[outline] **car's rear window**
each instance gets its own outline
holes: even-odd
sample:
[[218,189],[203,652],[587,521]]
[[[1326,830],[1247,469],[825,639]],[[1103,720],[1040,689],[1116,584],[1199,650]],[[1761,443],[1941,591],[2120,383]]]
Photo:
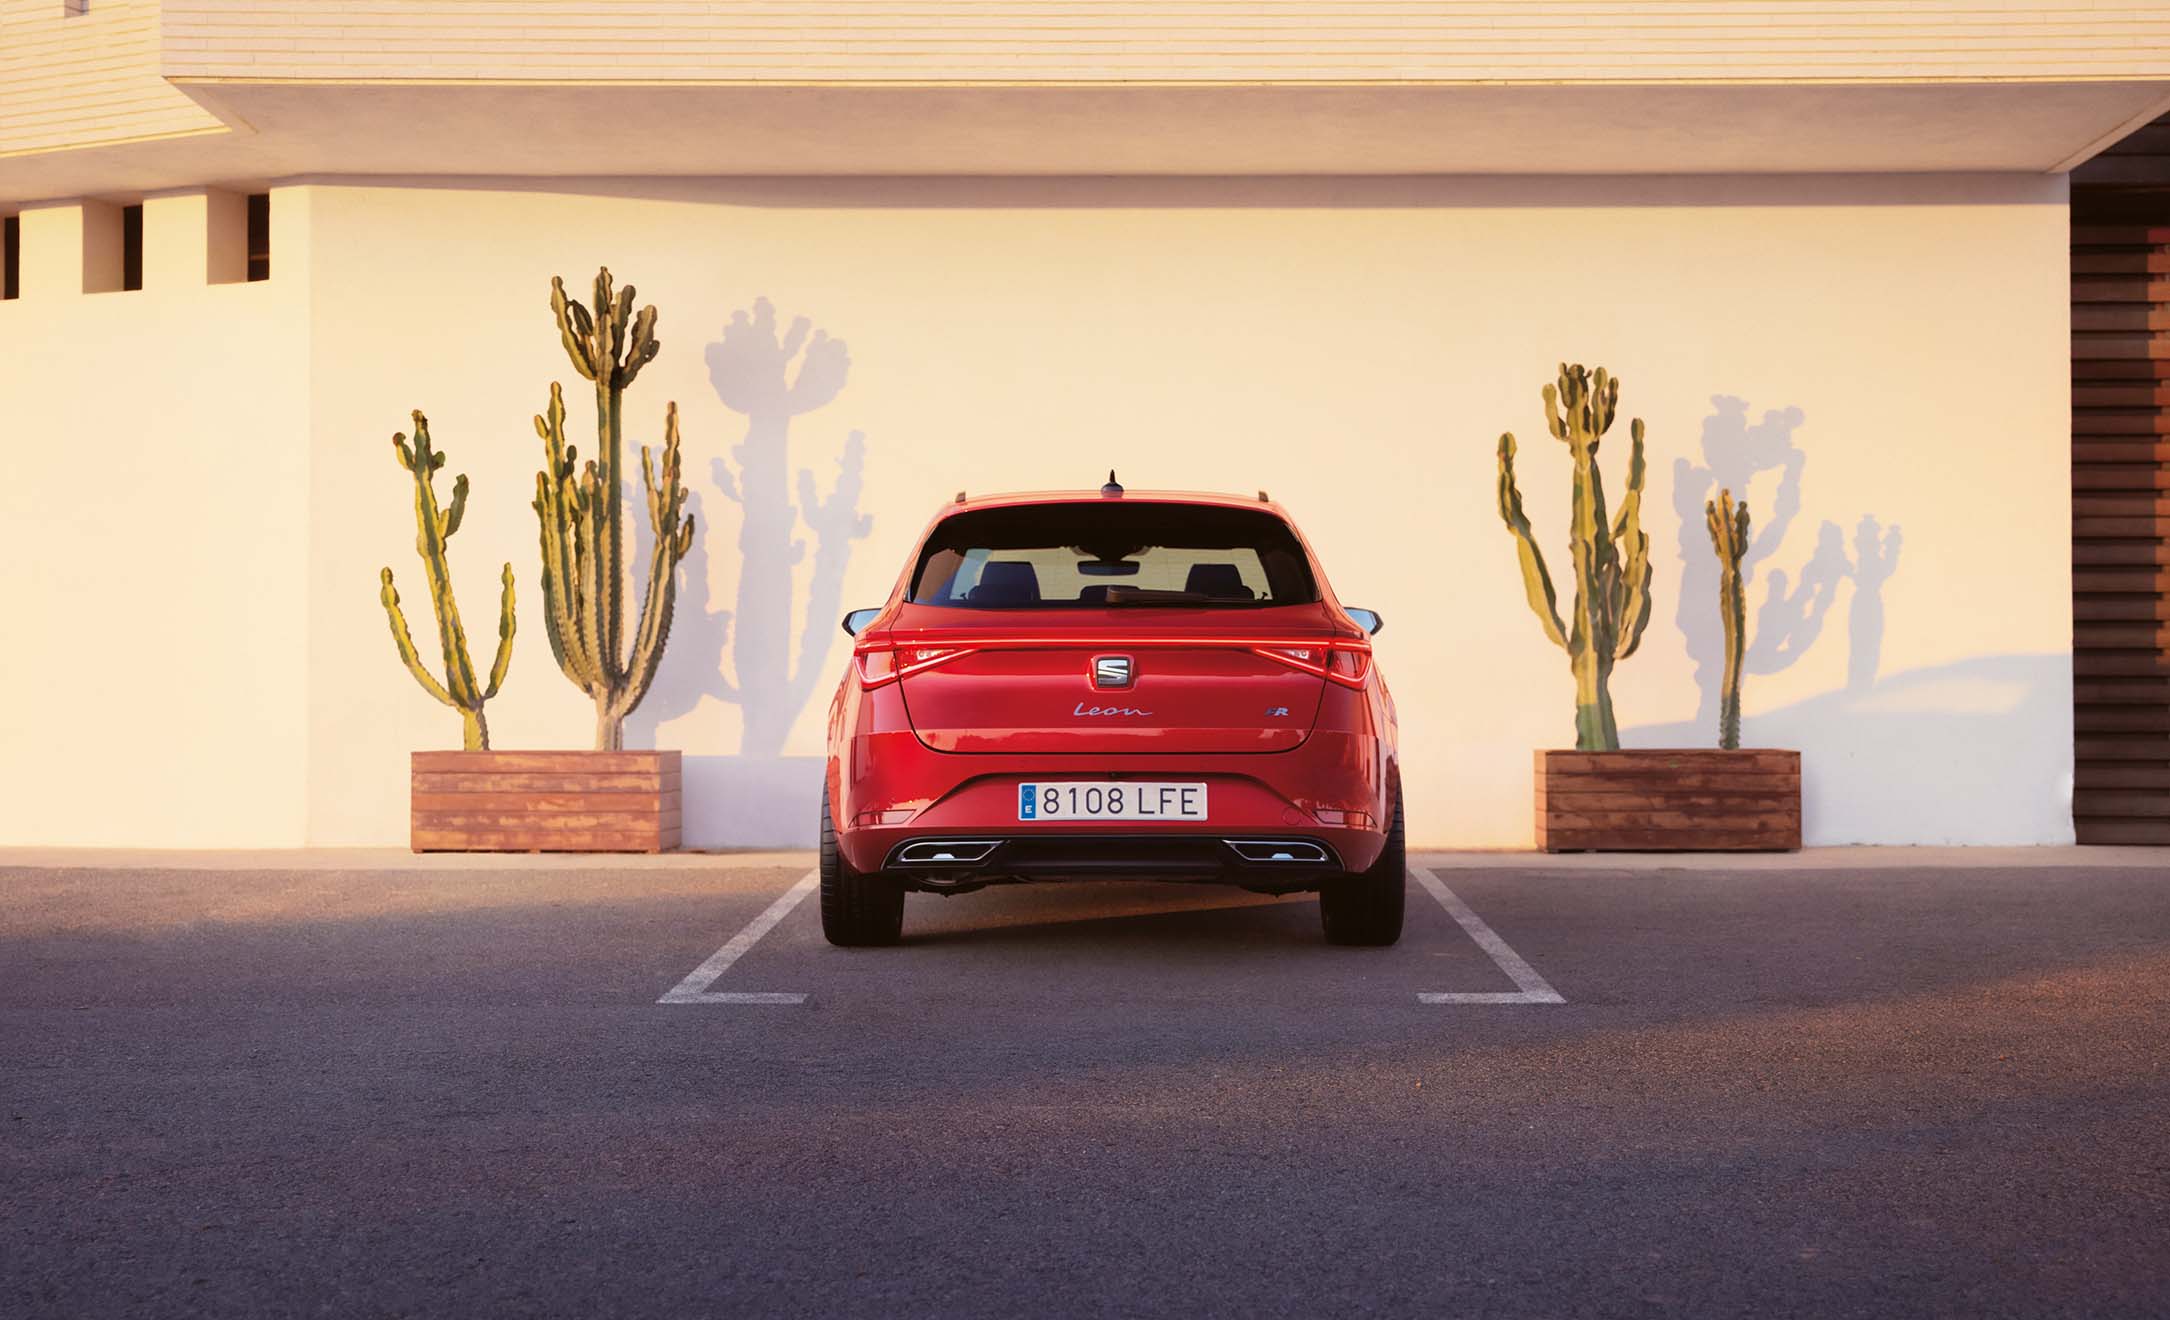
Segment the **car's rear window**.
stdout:
[[1270,512],[1207,505],[1102,501],[1004,507],[962,512],[939,524],[923,547],[909,597],[915,603],[989,609],[1150,605],[1239,608],[1314,602],[1319,598],[1303,550],[1285,521]]

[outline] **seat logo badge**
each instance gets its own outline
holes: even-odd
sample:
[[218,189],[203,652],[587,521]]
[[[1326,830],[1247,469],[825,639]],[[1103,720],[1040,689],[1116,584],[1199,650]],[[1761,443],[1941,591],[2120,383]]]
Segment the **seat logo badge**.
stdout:
[[1096,656],[1092,662],[1092,681],[1095,688],[1110,689],[1125,689],[1132,685],[1134,677],[1133,659],[1129,656],[1121,655]]

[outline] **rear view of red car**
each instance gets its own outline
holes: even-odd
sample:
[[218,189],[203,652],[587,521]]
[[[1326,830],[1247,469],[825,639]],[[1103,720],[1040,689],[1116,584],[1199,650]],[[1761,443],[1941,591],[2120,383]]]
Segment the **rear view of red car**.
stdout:
[[1400,936],[1404,890],[1403,826],[1393,705],[1371,652],[1378,616],[1337,603],[1309,547],[1279,507],[1260,497],[1126,492],[1112,480],[1101,492],[960,498],[929,524],[886,605],[846,616],[855,654],[831,706],[821,836],[821,911],[825,936],[836,945],[885,945],[899,939],[906,892],[959,894],[997,883],[1104,878],[1197,880],[1276,894],[1317,890],[1326,938],[1340,944],[1390,945]]

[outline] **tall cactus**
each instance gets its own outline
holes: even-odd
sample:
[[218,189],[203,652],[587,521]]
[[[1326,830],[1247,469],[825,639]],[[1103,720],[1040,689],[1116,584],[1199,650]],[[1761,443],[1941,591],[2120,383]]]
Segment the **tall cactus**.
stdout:
[[646,590],[629,656],[625,649],[623,539],[620,525],[622,398],[625,389],[660,349],[653,332],[657,314],[652,304],[633,315],[635,291],[631,284],[615,292],[607,267],[595,277],[592,310],[568,299],[561,279],[553,277],[551,303],[565,349],[579,374],[595,383],[598,453],[582,467],[564,434],[565,409],[560,385],[553,381],[547,411],[534,420],[545,446],[546,468],[537,475],[535,507],[540,524],[546,631],[560,669],[596,703],[596,750],[621,749],[624,718],[640,703],[654,679],[669,629],[675,596],[677,565],[693,545],[694,519],[680,516],[688,493],[680,481],[680,441],[676,404],[667,404],[660,470],[647,445],[641,449],[642,474],[653,539]]
[[424,563],[447,673],[442,683],[422,665],[402,611],[391,567],[380,570],[380,596],[400,658],[422,687],[437,700],[462,712],[464,749],[485,751],[489,746],[484,704],[498,693],[509,666],[516,626],[513,570],[509,562],[503,566],[498,648],[486,688],[479,689],[452,587],[446,545],[462,521],[470,487],[464,473],[456,477],[450,509],[439,509],[432,480],[446,457],[433,449],[424,413],[413,411],[414,436],[411,449],[406,435],[396,433],[392,440],[400,463],[411,475],[415,486],[416,548]]
[[1720,565],[1719,596],[1723,638],[1723,671],[1720,695],[1720,748],[1731,750],[1739,748],[1741,717],[1741,681],[1746,644],[1745,597],[1742,564],[1750,543],[1750,513],[1745,503],[1736,504],[1727,489],[1722,488],[1716,500],[1706,502],[1706,519],[1710,537]]
[[1568,446],[1573,465],[1571,559],[1575,590],[1572,624],[1560,619],[1554,585],[1522,505],[1513,467],[1516,445],[1512,432],[1501,435],[1498,448],[1498,499],[1501,518],[1515,537],[1528,600],[1549,638],[1568,653],[1577,691],[1575,724],[1578,750],[1616,750],[1620,744],[1608,686],[1612,667],[1635,652],[1651,615],[1649,546],[1639,518],[1645,473],[1644,422],[1634,418],[1626,496],[1616,519],[1609,521],[1597,455],[1601,440],[1614,420],[1620,382],[1600,367],[1595,372],[1562,363],[1555,383],[1542,388],[1550,433]]

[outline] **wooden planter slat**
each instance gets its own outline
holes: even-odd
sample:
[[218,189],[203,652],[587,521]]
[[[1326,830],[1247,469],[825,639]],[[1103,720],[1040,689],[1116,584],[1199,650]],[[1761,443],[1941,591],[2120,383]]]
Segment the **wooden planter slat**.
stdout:
[[1761,790],[1739,793],[1697,791],[1654,795],[1644,792],[1575,792],[1539,789],[1539,803],[1557,812],[1597,813],[1650,809],[1655,806],[1678,811],[1716,809],[1750,812],[1798,812],[1799,801],[1790,794]]
[[1727,832],[1705,829],[1693,831],[1658,830],[1640,831],[1609,828],[1604,830],[1562,831],[1554,835],[1544,851],[1556,853],[1569,852],[1763,852],[1795,851],[1771,842],[1770,832],[1762,830]]
[[413,752],[411,762],[411,847],[416,851],[585,852],[656,852],[679,847],[682,821],[681,754],[675,751],[458,752]]
[[1659,770],[1733,774],[1745,772],[1798,773],[1799,755],[1796,751],[1761,749],[1722,750],[1713,749],[1632,749],[1608,752],[1539,750],[1540,764],[1561,772],[1611,775]]
[[559,774],[622,773],[679,773],[680,759],[677,752],[647,751],[487,751],[429,751],[412,753],[412,770],[466,773],[524,771]]
[[416,792],[514,792],[599,794],[606,793],[651,793],[676,789],[680,784],[676,774],[650,773],[547,774],[528,772],[494,773],[414,772],[412,779]]
[[[635,814],[653,814],[660,799],[674,800],[680,797],[679,789],[674,787],[660,792],[532,792],[518,795],[524,810],[530,812]],[[502,810],[510,795],[501,791],[426,792],[417,786],[412,798],[413,809],[419,813],[454,813],[481,810]]]
[[1758,749],[1639,749],[1601,753],[1539,750],[1535,755],[1537,844],[1544,851],[1793,851],[1801,847],[1800,764],[1798,751]]
[[680,835],[675,831],[660,833],[635,833],[620,831],[559,831],[540,843],[533,830],[482,831],[470,830],[422,830],[413,832],[413,850],[419,852],[463,852],[658,853],[680,847]]

